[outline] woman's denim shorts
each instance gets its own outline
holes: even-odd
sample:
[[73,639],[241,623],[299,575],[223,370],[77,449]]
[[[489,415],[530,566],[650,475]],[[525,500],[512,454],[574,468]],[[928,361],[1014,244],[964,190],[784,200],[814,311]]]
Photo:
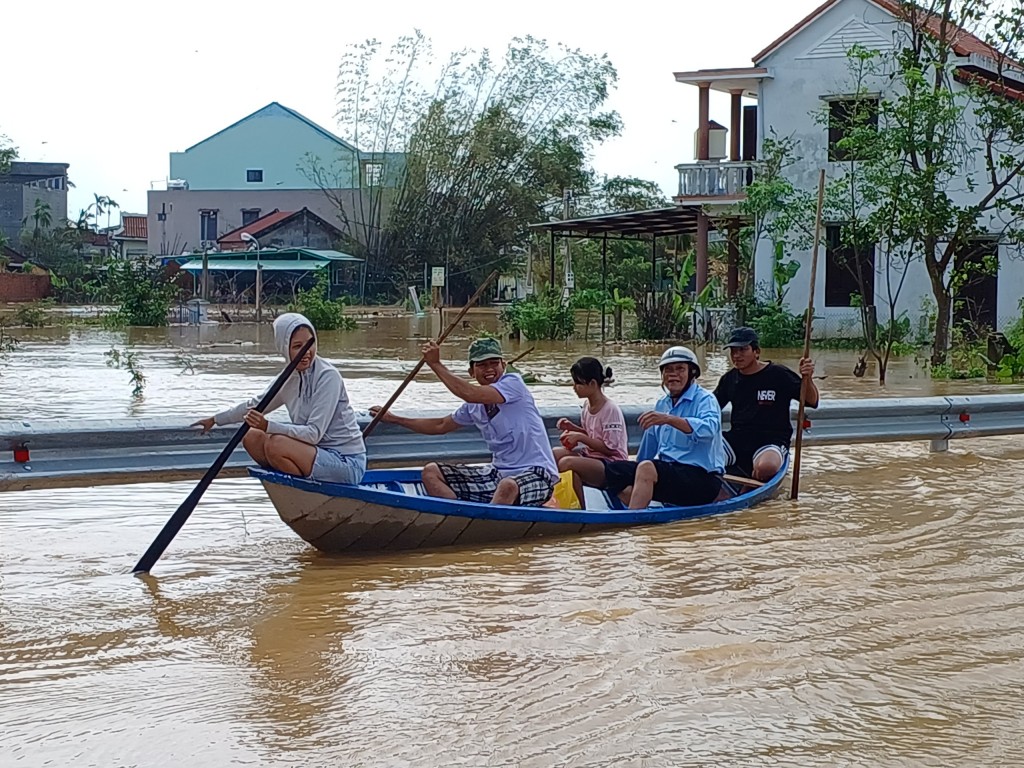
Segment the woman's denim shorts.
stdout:
[[357,484],[361,482],[367,466],[367,458],[365,453],[357,454],[344,454],[334,449],[318,446],[310,478],[322,482],[349,484]]

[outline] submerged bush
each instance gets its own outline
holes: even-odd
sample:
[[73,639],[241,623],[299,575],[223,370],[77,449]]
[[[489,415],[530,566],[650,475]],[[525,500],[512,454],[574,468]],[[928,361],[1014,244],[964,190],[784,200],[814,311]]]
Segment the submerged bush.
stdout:
[[573,309],[562,303],[560,292],[548,290],[542,293],[530,295],[523,299],[514,301],[500,312],[500,321],[512,332],[520,332],[530,340],[564,340],[570,338],[575,330],[575,317]]
[[343,330],[354,330],[357,324],[353,318],[343,313],[347,303],[344,298],[332,299],[330,297],[327,267],[318,272],[314,285],[310,289],[299,292],[294,303],[289,305],[289,310],[303,314],[318,331]]

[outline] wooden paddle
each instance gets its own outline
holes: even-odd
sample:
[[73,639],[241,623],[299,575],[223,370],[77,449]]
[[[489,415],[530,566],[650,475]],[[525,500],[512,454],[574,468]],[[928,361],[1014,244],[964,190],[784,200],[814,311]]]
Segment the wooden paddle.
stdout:
[[[425,358],[421,357],[416,366],[412,369],[387,402],[383,405],[363,431],[362,435],[366,439],[404,390],[415,377],[425,364]],[[475,304],[486,288],[498,275],[498,271],[494,270],[481,284],[455,318],[443,331],[438,337],[436,342],[439,346],[446,339],[459,323],[471,307]]]
[[536,348],[532,346],[531,347],[522,352],[511,360],[507,361],[507,365],[511,365],[517,362],[529,354]]
[[728,474],[723,474],[722,476],[725,481],[732,482],[739,484],[755,487],[761,487],[765,485],[764,482],[749,478]]
[[[148,573],[180,530],[195,508],[202,496],[250,428],[248,424],[243,423],[193,490],[177,509],[133,569],[132,574]],[[314,335],[292,359],[253,409],[261,413],[278,393],[304,356],[314,344],[316,339]]]
[[[814,310],[814,298],[816,283],[817,262],[822,221],[825,183],[825,170],[821,169],[819,175],[818,193],[811,267],[808,306],[805,322],[805,335],[803,353],[803,359],[809,358]],[[798,499],[800,468],[807,392],[810,382],[810,377],[802,376],[798,413],[796,441],[794,451],[793,474],[791,488],[791,499]]]

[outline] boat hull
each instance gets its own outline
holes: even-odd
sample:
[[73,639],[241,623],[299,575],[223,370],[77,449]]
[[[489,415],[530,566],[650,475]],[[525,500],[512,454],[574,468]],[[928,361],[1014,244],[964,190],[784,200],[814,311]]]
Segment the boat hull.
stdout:
[[419,470],[370,470],[360,486],[321,483],[261,469],[250,469],[250,474],[259,479],[281,518],[299,537],[322,552],[330,554],[460,547],[514,542],[540,537],[571,536],[603,530],[664,523],[730,512],[752,506],[776,495],[787,467],[765,486],[725,501],[696,507],[656,507],[635,511],[622,509],[620,503],[593,489],[588,489],[588,505],[605,508],[572,511],[547,508],[497,506],[425,497],[419,482]]
[[476,518],[406,509],[386,504],[331,496],[264,481],[264,486],[281,519],[301,538],[319,550],[329,553],[425,549],[457,545],[483,544],[521,540],[534,536],[579,534],[585,525]]

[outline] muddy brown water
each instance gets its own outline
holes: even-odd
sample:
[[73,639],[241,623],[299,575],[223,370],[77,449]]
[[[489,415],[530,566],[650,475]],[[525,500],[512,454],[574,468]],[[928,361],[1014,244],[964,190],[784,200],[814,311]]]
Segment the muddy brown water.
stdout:
[[[336,559],[316,555],[282,525],[258,485],[244,479],[217,481],[147,580],[126,573],[191,487],[191,483],[0,493],[0,733],[5,765],[194,766],[337,766],[1024,765],[1024,534],[1019,473],[1024,437],[959,442],[946,454],[929,454],[923,443],[807,449],[799,503],[783,499],[723,518],[506,547]],[[241,325],[122,333],[85,329],[28,331],[0,375],[0,419],[135,416],[191,419],[259,390],[279,368],[268,329]],[[324,334],[320,352],[341,366],[357,406],[383,401],[411,365],[431,319],[373,318],[351,334]],[[911,360],[896,363],[887,388],[852,376],[852,353],[817,355],[826,398],[1016,391],[978,382],[934,384]],[[622,403],[646,403],[658,395],[653,373],[660,348],[620,345],[605,350],[618,379],[610,394]],[[542,405],[575,405],[566,370],[575,358],[597,346],[541,344],[522,364],[542,379],[532,390]],[[133,403],[127,373],[104,366],[104,351],[129,339],[148,379],[143,400]],[[426,374],[395,407],[443,407],[455,402]],[[457,360],[475,329],[493,321],[481,315],[445,350]],[[729,364],[716,350],[705,356],[709,387]],[[793,352],[769,355],[795,365]]]

